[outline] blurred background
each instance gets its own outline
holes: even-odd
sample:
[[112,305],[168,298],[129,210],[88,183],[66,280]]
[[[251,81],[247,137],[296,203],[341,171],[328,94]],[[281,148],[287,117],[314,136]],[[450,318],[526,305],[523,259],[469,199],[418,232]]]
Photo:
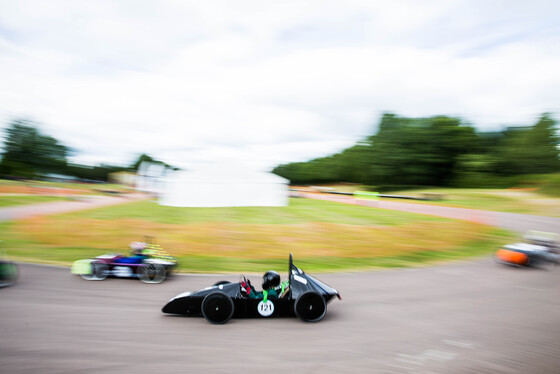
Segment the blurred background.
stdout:
[[[509,127],[534,126],[545,112],[553,119],[558,114],[559,60],[557,14],[560,6],[553,1],[515,2],[494,1],[482,4],[465,1],[396,2],[389,4],[355,1],[343,5],[325,1],[256,3],[252,1],[203,3],[167,1],[74,2],[26,0],[0,3],[0,68],[3,84],[0,94],[0,127],[5,129],[22,119],[39,124],[42,132],[70,148],[66,160],[71,164],[94,166],[101,164],[129,167],[143,153],[174,167],[187,169],[218,160],[235,160],[266,171],[279,165],[325,157],[342,152],[378,133],[381,141],[388,146],[390,121],[385,112],[408,118],[452,117],[446,126],[460,123],[481,133],[506,131]],[[445,152],[458,156],[472,144],[467,131]],[[423,123],[423,139],[443,134],[428,133],[431,123]],[[474,154],[485,154],[495,136]],[[425,176],[440,181],[446,175]],[[406,183],[419,183],[417,176]],[[436,128],[446,127],[444,120]]]
[[[560,231],[560,79],[560,1],[440,0],[422,1],[303,1],[49,0],[0,0],[0,277],[10,279],[0,291],[0,359],[3,373],[145,372],[149,370],[230,372],[297,371],[309,373],[557,373],[559,368],[558,271],[499,266],[489,259],[503,245],[518,242],[525,230]],[[173,296],[247,273],[258,286],[263,272],[274,268],[285,281],[290,252],[300,268],[319,276],[342,293],[343,301],[332,303],[322,324],[303,324],[293,319],[232,321],[226,326],[211,326],[203,320],[162,316],[161,307]],[[83,280],[68,269],[76,261],[92,270],[91,259],[109,253],[131,254],[131,243],[145,242],[177,259],[179,275],[151,286],[132,279]],[[510,248],[540,249],[525,242]]]
[[[304,193],[327,193],[348,196],[369,191],[384,199],[406,198],[410,202],[559,217],[560,174],[559,139],[557,123],[560,52],[554,2],[538,1],[530,4],[494,2],[483,4],[462,1],[418,3],[406,1],[384,4],[357,1],[342,5],[321,2],[257,4],[251,1],[218,4],[165,2],[49,2],[0,2],[0,68],[4,83],[0,93],[0,129],[3,135],[0,164],[0,194],[5,207],[65,199],[93,201],[92,196],[132,196],[143,201],[79,213],[64,219],[43,217],[4,224],[5,238],[14,256],[66,263],[73,258],[121,248],[146,235],[156,237],[180,256],[194,255],[275,261],[291,250],[312,258],[329,253],[332,264],[348,261],[352,268],[380,256],[380,246],[370,247],[371,238],[384,242],[377,225],[395,225],[403,233],[436,223],[401,213],[364,213],[359,206],[335,207],[326,202],[296,200]],[[453,253],[462,253],[469,240],[449,234],[433,240]],[[488,250],[506,235],[471,227],[472,234]],[[426,245],[397,234],[404,242],[395,253],[422,252]],[[189,270],[211,270],[205,261]],[[28,255],[23,252],[30,240],[36,250]],[[491,220],[482,216],[470,221],[489,224]],[[432,232],[451,232],[441,227]],[[235,248],[254,248],[245,253]],[[354,255],[363,259],[356,266]]]

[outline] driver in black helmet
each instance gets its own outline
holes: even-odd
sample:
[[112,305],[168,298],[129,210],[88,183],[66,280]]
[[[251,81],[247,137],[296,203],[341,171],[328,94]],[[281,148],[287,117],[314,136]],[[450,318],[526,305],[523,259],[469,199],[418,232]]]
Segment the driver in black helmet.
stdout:
[[280,276],[278,272],[271,270],[263,274],[262,292],[258,292],[252,288],[249,282],[243,282],[246,284],[242,284],[243,288],[246,290],[247,294],[250,298],[256,298],[263,299],[266,295],[267,299],[277,299],[282,292],[283,288],[280,282]]

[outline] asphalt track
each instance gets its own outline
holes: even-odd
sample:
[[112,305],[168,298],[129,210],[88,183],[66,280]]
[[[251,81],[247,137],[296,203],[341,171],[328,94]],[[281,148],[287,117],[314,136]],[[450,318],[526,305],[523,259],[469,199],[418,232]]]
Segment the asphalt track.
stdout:
[[[386,271],[319,275],[321,279],[341,292],[343,299],[331,302],[326,316],[320,323],[303,323],[296,319],[234,319],[225,325],[215,326],[200,318],[163,315],[159,309],[173,296],[184,291],[202,288],[224,279],[236,281],[239,275],[180,275],[158,285],[146,285],[136,280],[110,279],[100,282],[89,282],[70,274],[69,269],[20,263],[20,278],[16,286],[0,289],[0,373],[143,373],[151,372],[212,373],[504,373],[532,373],[555,374],[560,372],[560,269],[513,268],[496,264],[489,258],[478,260],[430,267]],[[258,274],[250,277],[258,284]]]
[[304,323],[294,318],[270,319],[233,319],[225,325],[211,325],[202,318],[164,315],[159,310],[171,297],[183,291],[199,289],[224,279],[236,281],[237,276],[211,275],[179,275],[158,285],[144,284],[136,280],[116,279],[89,282],[70,274],[69,269],[20,264],[20,279],[16,286],[0,289],[0,365],[2,373],[194,373],[521,373],[557,374],[560,368],[560,350],[559,295],[560,269],[546,270],[507,267],[483,260],[422,268],[347,274],[321,274],[320,279],[340,290],[343,299],[330,302],[326,317],[320,323]]

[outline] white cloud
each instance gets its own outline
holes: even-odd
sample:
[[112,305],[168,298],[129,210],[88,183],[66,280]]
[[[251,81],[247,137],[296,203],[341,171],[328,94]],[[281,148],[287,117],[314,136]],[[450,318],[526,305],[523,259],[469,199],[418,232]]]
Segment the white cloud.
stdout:
[[181,167],[218,158],[236,158],[271,168],[280,163],[305,160],[337,152],[372,133],[381,113],[388,110],[404,116],[459,115],[482,129],[494,129],[507,124],[529,124],[543,111],[558,112],[560,77],[556,72],[560,62],[559,29],[553,16],[560,10],[556,2],[538,1],[529,3],[452,1],[337,2],[331,1],[236,2],[152,1],[24,1],[0,1],[0,119],[3,126],[16,115],[28,116],[44,124],[44,130],[77,150],[78,161],[129,163],[137,154],[145,152]]

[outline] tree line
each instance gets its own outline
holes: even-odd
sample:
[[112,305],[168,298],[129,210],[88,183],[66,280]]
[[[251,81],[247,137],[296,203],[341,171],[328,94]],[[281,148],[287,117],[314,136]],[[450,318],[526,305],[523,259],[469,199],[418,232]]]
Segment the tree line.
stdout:
[[559,140],[556,130],[556,121],[548,114],[543,114],[533,126],[511,127],[499,132],[479,132],[471,125],[458,118],[446,116],[437,116],[426,118],[408,118],[385,112],[380,121],[377,133],[372,135],[339,153],[305,162],[290,163],[277,166],[273,172],[290,180],[292,184],[314,184],[340,182],[365,184],[382,190],[410,186],[502,187],[515,176],[526,174],[551,173],[560,171]]
[[122,166],[103,164],[93,167],[69,163],[68,158],[74,151],[56,139],[42,132],[37,123],[24,119],[16,119],[9,123],[5,131],[3,150],[0,161],[0,176],[6,178],[29,179],[45,178],[55,174],[72,177],[82,180],[107,182],[110,173],[125,171],[136,172],[143,161],[158,163],[172,169],[175,168],[146,154],[141,154],[134,162],[127,166]]
[[[446,116],[437,116],[426,118],[413,118],[401,117],[391,113],[384,113],[381,118],[377,133],[362,140],[353,146],[339,153],[305,162],[290,163],[277,166],[273,172],[290,180],[292,184],[314,184],[340,182],[366,184],[380,190],[393,187],[426,186],[502,187],[518,175],[551,173],[560,171],[559,144],[560,139],[556,131],[556,121],[548,114],[543,114],[533,126],[510,127],[498,132],[479,132],[471,125],[458,118]],[[40,131],[37,123],[22,118],[11,122],[5,130],[4,145],[0,163],[0,176],[20,178],[38,178],[53,174],[60,174],[84,180],[107,181],[109,173],[121,171],[137,171],[143,161],[159,163],[169,168],[175,168],[146,154],[142,154],[128,166],[102,165],[92,167],[68,163],[68,156],[74,151],[56,139]]]

